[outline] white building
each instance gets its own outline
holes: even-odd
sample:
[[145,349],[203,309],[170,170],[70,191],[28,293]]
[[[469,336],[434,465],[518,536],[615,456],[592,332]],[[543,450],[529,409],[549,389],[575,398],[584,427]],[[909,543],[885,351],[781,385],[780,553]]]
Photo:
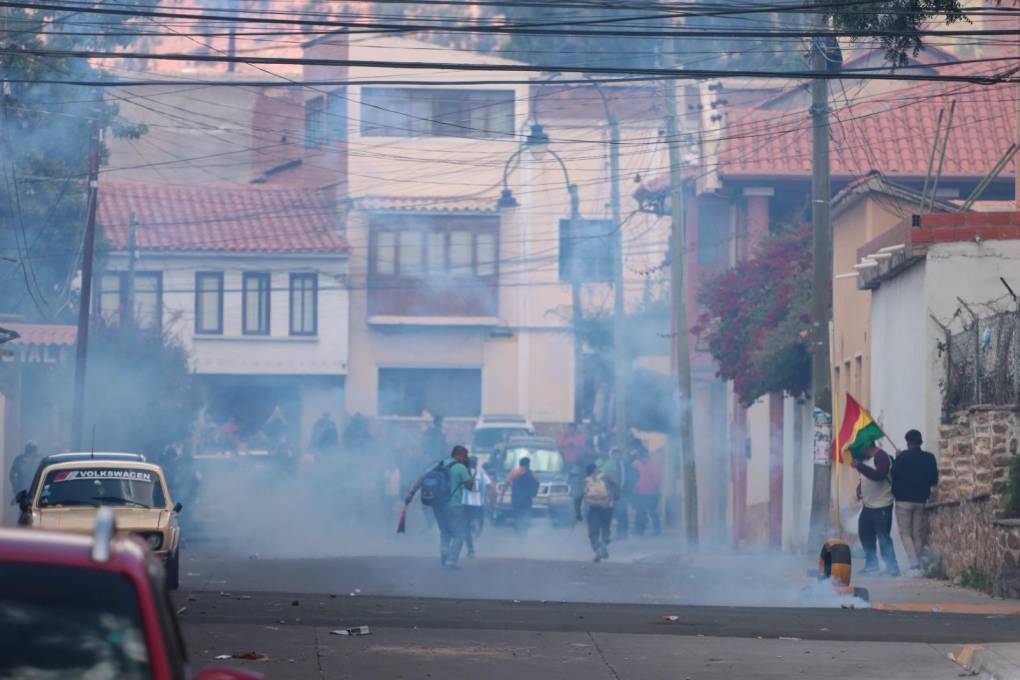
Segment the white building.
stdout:
[[[128,297],[134,294],[133,319],[139,326],[171,334],[187,348],[192,368],[203,391],[208,416],[219,424],[235,417],[243,435],[256,432],[277,404],[283,409],[293,436],[305,444],[313,422],[325,410],[337,417],[342,413],[348,361],[347,243],[335,219],[336,209],[329,194],[315,190],[248,188],[122,182],[103,182],[99,189],[98,223],[112,248],[96,278],[95,313],[107,323],[123,323],[129,309]],[[128,290],[133,249],[134,290]]]
[[902,447],[904,433],[913,427],[922,431],[927,449],[937,453],[946,372],[944,351],[945,333],[940,324],[956,334],[971,317],[960,302],[989,314],[988,303],[1009,298],[1001,279],[1010,283],[1015,291],[1020,283],[1020,213],[924,214],[921,227],[913,227],[908,219],[858,250],[862,264],[859,286],[872,290],[870,318],[871,384],[871,411],[888,435]]

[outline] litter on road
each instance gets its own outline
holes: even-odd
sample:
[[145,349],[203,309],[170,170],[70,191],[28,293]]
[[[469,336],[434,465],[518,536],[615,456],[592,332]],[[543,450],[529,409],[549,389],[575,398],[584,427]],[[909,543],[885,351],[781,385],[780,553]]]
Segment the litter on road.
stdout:
[[680,617],[676,615],[667,615],[663,617],[664,621],[669,622],[674,622],[678,621]]
[[350,628],[333,630],[329,632],[333,635],[346,636],[357,636],[372,635],[369,626],[359,626]]

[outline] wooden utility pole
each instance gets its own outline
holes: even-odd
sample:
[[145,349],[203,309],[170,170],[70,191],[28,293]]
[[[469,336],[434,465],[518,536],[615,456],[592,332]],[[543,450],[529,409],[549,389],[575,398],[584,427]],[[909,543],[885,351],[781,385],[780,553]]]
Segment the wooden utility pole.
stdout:
[[[811,341],[812,374],[811,391],[814,409],[828,414],[832,414],[830,374],[831,368],[829,329],[832,312],[832,235],[830,217],[831,186],[830,181],[830,164],[829,87],[827,78],[815,78],[811,84],[812,102],[810,112],[813,123],[812,156],[812,204],[813,266],[811,308],[812,335]],[[827,534],[831,492],[831,456],[818,454],[826,449],[815,444],[814,455],[810,535],[815,543]],[[812,66],[814,71],[823,73],[830,70],[824,38],[815,38],[812,45]],[[820,14],[821,29],[827,24],[824,14]]]
[[[671,480],[671,492],[682,494],[683,517],[688,547],[697,546],[699,535],[698,500],[693,435],[691,372],[689,346],[689,334],[686,301],[685,257],[686,253],[686,220],[677,108],[677,89],[675,79],[668,78],[664,81],[666,114],[666,137],[669,161],[671,193],[671,288],[674,337],[673,341],[677,388],[677,412],[679,463],[671,466],[673,470],[682,469],[682,492],[676,479]],[[673,70],[676,66],[672,46],[662,54],[663,67]]]
[[604,100],[610,135],[609,151],[611,192],[611,209],[615,236],[614,241],[616,251],[613,258],[614,282],[613,338],[614,342],[614,391],[616,444],[626,455],[629,444],[628,405],[627,391],[628,387],[629,363],[626,353],[625,331],[626,325],[624,255],[624,248],[619,181],[620,128],[618,120],[609,107],[608,100]]
[[102,99],[100,95],[95,106],[90,138],[88,181],[87,219],[83,253],[81,289],[76,341],[76,350],[71,431],[72,449],[81,450],[83,445],[82,434],[85,382],[91,295],[95,237],[95,226],[98,198],[98,177],[103,128]]
[[137,241],[137,223],[134,211],[129,214],[129,234],[128,253],[129,257],[127,277],[125,284],[126,288],[125,305],[123,316],[124,323],[127,325],[134,325],[137,320],[135,317],[135,276]]

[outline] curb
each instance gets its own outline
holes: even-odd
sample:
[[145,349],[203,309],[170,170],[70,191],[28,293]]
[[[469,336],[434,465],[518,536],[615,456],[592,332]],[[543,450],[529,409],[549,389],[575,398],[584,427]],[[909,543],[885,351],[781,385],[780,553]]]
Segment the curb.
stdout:
[[964,645],[956,655],[950,654],[950,658],[959,665],[972,674],[990,680],[1020,680],[1020,666],[1006,657],[991,649],[978,645]]

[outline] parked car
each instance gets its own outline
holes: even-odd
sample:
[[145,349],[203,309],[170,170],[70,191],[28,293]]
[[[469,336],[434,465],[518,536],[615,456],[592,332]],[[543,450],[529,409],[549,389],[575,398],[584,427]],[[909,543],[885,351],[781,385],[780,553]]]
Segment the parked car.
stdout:
[[177,515],[182,509],[181,503],[174,504],[161,466],[147,462],[140,454],[104,453],[68,453],[49,456],[41,461],[29,489],[19,491],[16,497],[20,510],[19,524],[27,527],[89,533],[95,529],[96,516],[101,507],[110,507],[116,516],[118,529],[122,532],[136,534],[146,543],[156,557],[166,562],[167,587],[174,589],[178,587],[180,531]]
[[489,502],[493,519],[497,521],[508,515],[512,504],[512,491],[506,477],[519,465],[521,458],[528,457],[531,461],[530,466],[539,481],[539,491],[533,503],[533,514],[548,517],[557,523],[570,523],[573,519],[573,503],[568,466],[555,441],[550,438],[531,436],[512,437],[495,449],[490,460],[489,469],[495,483]]
[[97,511],[92,535],[34,531],[24,528],[0,529],[0,639],[4,642],[0,659],[0,678],[58,677],[63,678],[114,678],[124,680],[258,680],[263,676],[225,667],[211,667],[193,675],[166,586],[162,565],[137,537],[117,534],[115,509],[104,507]]
[[481,465],[488,462],[494,449],[511,437],[535,435],[535,431],[529,420],[522,416],[510,415],[482,415],[477,421],[471,438],[470,449],[471,455],[478,457]]

